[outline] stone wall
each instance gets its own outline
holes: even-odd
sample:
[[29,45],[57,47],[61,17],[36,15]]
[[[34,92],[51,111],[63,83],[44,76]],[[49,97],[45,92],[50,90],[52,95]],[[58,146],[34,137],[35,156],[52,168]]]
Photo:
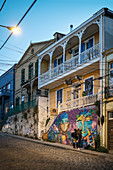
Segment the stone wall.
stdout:
[[2,129],[3,132],[7,132],[7,133],[20,135],[25,136],[36,138],[39,138],[38,133],[38,110],[36,105],[34,108],[32,108],[20,113],[9,117]]

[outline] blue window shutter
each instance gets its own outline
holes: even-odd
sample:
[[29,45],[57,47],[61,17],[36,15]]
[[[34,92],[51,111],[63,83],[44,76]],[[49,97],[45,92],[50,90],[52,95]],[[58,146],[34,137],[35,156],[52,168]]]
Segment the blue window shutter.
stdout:
[[57,59],[55,59],[54,62],[54,67],[58,66],[57,65]]
[[85,50],[85,43],[82,43],[81,46],[81,52],[84,52]]
[[92,37],[89,41],[88,45],[88,49],[89,48],[93,47],[93,39]]

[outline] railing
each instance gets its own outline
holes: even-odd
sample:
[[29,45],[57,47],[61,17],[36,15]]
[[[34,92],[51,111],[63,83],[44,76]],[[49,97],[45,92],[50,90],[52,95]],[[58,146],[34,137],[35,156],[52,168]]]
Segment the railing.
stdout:
[[49,78],[50,80],[50,72],[48,71],[44,73],[40,76],[39,82],[41,85],[42,81],[44,83],[48,81]]
[[36,100],[33,100],[25,103],[21,103],[23,104],[16,106],[13,108],[8,110],[8,114],[7,112],[8,117],[15,114],[19,113],[31,108],[32,107],[36,106]]
[[98,44],[93,47],[81,53],[80,60],[80,64],[86,63],[87,62],[98,57],[99,53],[99,44]]
[[40,85],[49,81],[50,80],[55,78],[56,77],[57,77],[62,74],[68,72],[66,71],[70,71],[81,65],[90,61],[98,57],[99,57],[99,44],[98,44],[93,47],[85,51],[80,54],[80,64],[79,61],[79,55],[75,56],[54,68],[51,69],[51,73],[50,70],[46,72],[39,76],[39,85]]
[[10,94],[11,90],[7,89],[1,89],[0,92],[0,96],[5,95],[10,96]]
[[68,110],[72,110],[73,109],[82,107],[94,104],[94,102],[96,102],[99,98],[98,99],[98,94],[93,94],[95,95],[86,96],[72,100],[64,102],[65,103],[60,103],[59,106],[58,110],[59,108],[59,112]]
[[32,100],[32,101],[27,102],[20,105],[16,106],[13,108],[8,110],[8,112],[5,116],[5,118],[2,124],[2,126],[3,126],[8,118],[9,117],[17,114],[21,112],[26,111],[26,110],[31,108],[35,106],[36,106],[36,100]]
[[79,63],[79,55],[76,56],[66,61],[65,62],[64,67],[64,71],[68,71],[72,70],[72,69],[77,67]]
[[51,77],[53,78],[63,73],[63,63],[59,65],[51,70]]

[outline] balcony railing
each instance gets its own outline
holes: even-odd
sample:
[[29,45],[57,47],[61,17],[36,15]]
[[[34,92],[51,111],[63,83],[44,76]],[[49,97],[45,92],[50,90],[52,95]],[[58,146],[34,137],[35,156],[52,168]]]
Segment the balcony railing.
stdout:
[[9,117],[17,114],[21,112],[26,111],[26,110],[31,108],[35,106],[36,106],[36,100],[33,100],[25,103],[21,103],[23,104],[16,106],[13,108],[8,110],[8,112],[5,116],[5,118],[3,122],[2,123],[2,127],[4,125],[8,118]]
[[25,103],[21,103],[23,104],[16,106],[13,108],[8,110],[7,116],[8,115],[9,116],[22,112],[28,110],[26,109],[30,109],[30,108],[35,106],[36,104],[36,100],[33,100]]
[[72,100],[64,102],[59,104],[58,112],[69,110],[72,110],[73,109],[82,107],[94,104],[94,101],[95,103],[98,99],[99,101],[99,97],[98,94],[93,94],[95,95],[86,96]]
[[50,70],[46,72],[41,75],[40,74],[39,81],[39,85],[41,85],[47,82],[49,81],[47,80],[55,79],[53,78],[57,77],[62,74],[67,73],[65,72],[70,71],[83,64],[95,59],[95,58],[99,57],[99,44],[98,44],[93,47],[85,51],[80,54],[80,64],[79,61],[79,55],[75,56],[54,68],[51,69],[51,73]]
[[11,90],[7,89],[1,89],[0,92],[0,97],[3,96],[10,96]]

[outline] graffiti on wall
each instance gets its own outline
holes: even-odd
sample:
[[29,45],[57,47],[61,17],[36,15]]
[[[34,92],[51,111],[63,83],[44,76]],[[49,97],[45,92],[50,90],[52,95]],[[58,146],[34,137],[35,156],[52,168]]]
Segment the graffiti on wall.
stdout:
[[88,146],[86,145],[91,144],[89,145],[94,146],[94,139],[97,134],[97,130],[98,130],[97,126],[97,122],[96,107],[95,106],[91,106],[89,107],[78,109],[73,109],[73,110],[61,113],[57,116],[54,122],[50,128],[48,132],[48,138],[49,140],[53,140],[56,142],[63,143],[61,144],[66,144],[70,145],[72,142],[71,134],[74,130],[75,129],[81,129],[82,131],[82,145]]

